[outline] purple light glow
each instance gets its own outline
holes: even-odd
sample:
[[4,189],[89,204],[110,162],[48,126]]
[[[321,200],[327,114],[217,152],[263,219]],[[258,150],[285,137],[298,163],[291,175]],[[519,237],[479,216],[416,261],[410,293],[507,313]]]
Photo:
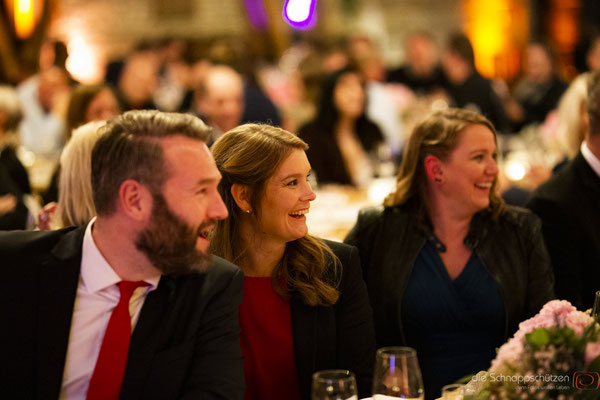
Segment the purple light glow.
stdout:
[[268,28],[269,22],[267,14],[262,0],[244,0],[245,6],[251,25],[257,29],[262,30]]
[[304,30],[311,29],[316,24],[316,14],[315,12],[316,0],[286,0],[283,10],[283,17],[286,22],[294,28],[298,30]]

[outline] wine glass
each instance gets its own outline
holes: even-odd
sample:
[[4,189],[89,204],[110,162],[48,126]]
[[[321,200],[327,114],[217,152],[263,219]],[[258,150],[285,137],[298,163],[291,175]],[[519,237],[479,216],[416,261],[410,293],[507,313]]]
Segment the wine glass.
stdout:
[[442,391],[442,400],[463,400],[464,396],[464,384],[451,384],[443,386]]
[[325,370],[314,373],[312,377],[312,400],[358,400],[357,386],[354,374],[347,370]]
[[596,319],[597,319],[600,313],[600,291],[596,291],[595,295],[595,299],[593,307],[591,316]]
[[399,398],[424,400],[424,392],[421,373],[418,362],[415,349],[408,347],[385,347],[377,350],[372,393],[373,395],[373,400],[378,400]]

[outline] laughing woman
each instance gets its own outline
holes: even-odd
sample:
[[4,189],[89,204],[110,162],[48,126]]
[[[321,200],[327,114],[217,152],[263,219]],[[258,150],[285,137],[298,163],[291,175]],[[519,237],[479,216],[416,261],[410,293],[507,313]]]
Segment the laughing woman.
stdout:
[[240,311],[241,341],[245,361],[246,399],[309,399],[312,373],[326,369],[348,369],[356,374],[360,397],[368,396],[370,392],[375,343],[372,319],[366,288],[361,276],[358,254],[355,247],[314,238],[307,233],[306,215],[315,196],[308,181],[310,166],[305,153],[307,146],[302,140],[287,131],[266,125],[246,124],[229,131],[216,141],[211,149],[223,178],[218,188],[231,216],[226,220],[218,221],[211,238],[211,251],[237,264],[245,272],[244,295]]
[[541,234],[539,219],[527,210],[503,205],[495,190],[498,168],[496,160],[496,133],[491,123],[479,114],[466,110],[451,109],[433,114],[415,128],[406,148],[395,191],[385,200],[384,207],[366,209],[360,212],[358,222],[344,241],[358,247],[373,310],[378,346],[406,345],[416,348],[424,380],[426,399],[438,398],[442,387],[466,375],[488,369],[498,347],[516,331],[519,322],[537,313],[544,303],[553,298],[553,276]]

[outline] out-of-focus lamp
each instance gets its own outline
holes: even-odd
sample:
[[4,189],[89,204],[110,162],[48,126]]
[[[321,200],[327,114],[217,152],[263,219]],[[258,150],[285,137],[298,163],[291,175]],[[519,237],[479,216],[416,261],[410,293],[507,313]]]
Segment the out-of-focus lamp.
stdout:
[[301,30],[306,30],[312,28],[316,22],[316,17],[315,12],[316,0],[286,0],[283,10],[283,17],[286,22],[296,29]]
[[100,70],[98,56],[95,50],[88,42],[85,38],[85,35],[82,35],[76,32],[72,32],[72,37],[68,42],[67,46],[69,52],[69,56],[66,61],[66,67],[70,74],[79,81],[83,83],[91,84],[99,82],[102,77],[102,71]]
[[5,0],[6,7],[9,17],[12,21],[16,35],[20,39],[26,39],[32,34],[39,20],[43,10],[44,4],[44,0]]
[[515,181],[519,181],[524,178],[527,172],[528,167],[527,163],[520,160],[511,160],[506,163],[505,168],[505,173],[510,180]]

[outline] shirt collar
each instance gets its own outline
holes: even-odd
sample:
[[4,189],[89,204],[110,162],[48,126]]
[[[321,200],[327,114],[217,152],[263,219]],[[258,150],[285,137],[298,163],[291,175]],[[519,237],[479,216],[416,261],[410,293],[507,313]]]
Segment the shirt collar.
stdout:
[[[82,250],[81,277],[84,288],[90,293],[96,293],[123,280],[117,274],[106,260],[97,247],[92,236],[92,229],[96,218],[94,217],[88,224],[84,236]],[[157,286],[161,275],[157,275],[143,280],[149,284],[149,290],[154,290]]]
[[597,158],[592,152],[587,145],[588,144],[584,141],[581,146],[581,152],[583,156],[586,161],[598,176],[600,177],[600,159]]

